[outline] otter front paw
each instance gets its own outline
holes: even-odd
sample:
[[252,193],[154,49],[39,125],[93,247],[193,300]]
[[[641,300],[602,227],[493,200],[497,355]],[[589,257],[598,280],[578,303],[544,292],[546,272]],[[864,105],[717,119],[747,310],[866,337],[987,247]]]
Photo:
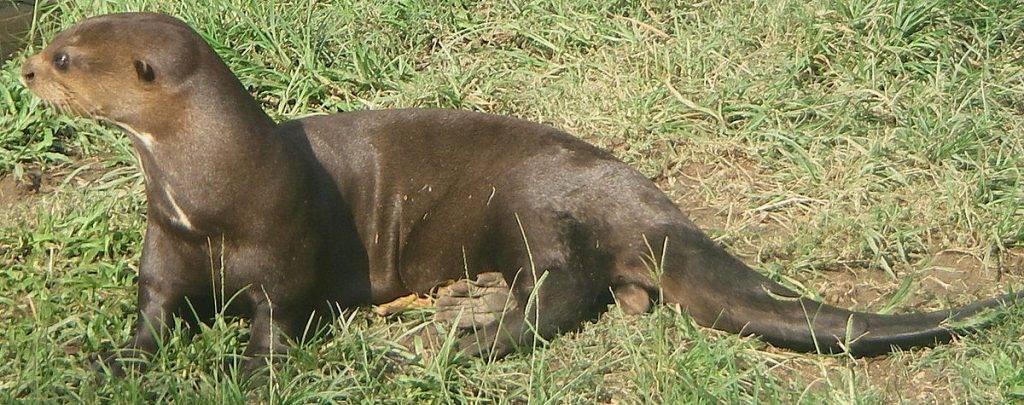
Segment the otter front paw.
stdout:
[[145,372],[148,361],[144,353],[138,350],[123,348],[114,350],[105,350],[98,354],[92,364],[92,369],[96,372],[98,377],[108,376],[119,379],[124,377],[129,373],[140,373]]

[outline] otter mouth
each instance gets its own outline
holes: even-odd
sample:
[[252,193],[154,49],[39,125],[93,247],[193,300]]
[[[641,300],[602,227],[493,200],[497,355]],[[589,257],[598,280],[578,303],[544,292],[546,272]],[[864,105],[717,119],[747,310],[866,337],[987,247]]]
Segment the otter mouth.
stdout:
[[89,118],[101,119],[104,118],[101,110],[82,102],[82,98],[72,90],[58,83],[50,83],[43,85],[26,85],[27,88],[41,100],[48,107],[63,113]]

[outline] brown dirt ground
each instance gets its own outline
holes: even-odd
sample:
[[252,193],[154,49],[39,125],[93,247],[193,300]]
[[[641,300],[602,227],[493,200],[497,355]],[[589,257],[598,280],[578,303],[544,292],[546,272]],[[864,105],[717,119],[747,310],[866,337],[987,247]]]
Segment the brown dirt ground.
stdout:
[[41,172],[34,170],[29,170],[25,175],[20,178],[15,178],[14,174],[8,174],[0,177],[0,210],[5,210],[19,204],[33,199],[52,190],[52,180]]
[[67,165],[60,165],[44,169],[37,167],[27,167],[23,176],[17,177],[12,173],[0,175],[0,212],[10,211],[16,207],[29,205],[38,199],[54,192],[65,183],[74,187],[80,187],[87,186],[107,172],[98,158],[90,158]]

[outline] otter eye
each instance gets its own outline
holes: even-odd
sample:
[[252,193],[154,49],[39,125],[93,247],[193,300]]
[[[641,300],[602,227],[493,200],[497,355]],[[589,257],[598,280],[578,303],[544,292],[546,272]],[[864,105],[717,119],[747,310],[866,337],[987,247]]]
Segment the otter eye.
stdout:
[[62,52],[54,55],[53,63],[55,68],[61,71],[65,71],[68,67],[70,62],[70,56],[66,53]]

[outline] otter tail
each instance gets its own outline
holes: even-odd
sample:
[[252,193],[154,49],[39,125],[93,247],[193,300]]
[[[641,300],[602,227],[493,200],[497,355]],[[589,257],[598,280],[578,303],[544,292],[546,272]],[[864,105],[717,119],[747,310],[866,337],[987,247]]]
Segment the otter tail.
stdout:
[[993,317],[983,315],[989,311],[1024,301],[1024,291],[976,302],[959,308],[923,313],[891,315],[850,311],[805,298],[751,269],[708,239],[699,237],[698,245],[674,251],[670,246],[665,258],[662,285],[665,302],[681,304],[701,325],[744,335],[756,335],[774,345],[800,351],[830,353],[848,352],[855,356],[869,356],[887,353],[896,348],[902,349],[948,342],[955,334],[974,330],[989,323]]

